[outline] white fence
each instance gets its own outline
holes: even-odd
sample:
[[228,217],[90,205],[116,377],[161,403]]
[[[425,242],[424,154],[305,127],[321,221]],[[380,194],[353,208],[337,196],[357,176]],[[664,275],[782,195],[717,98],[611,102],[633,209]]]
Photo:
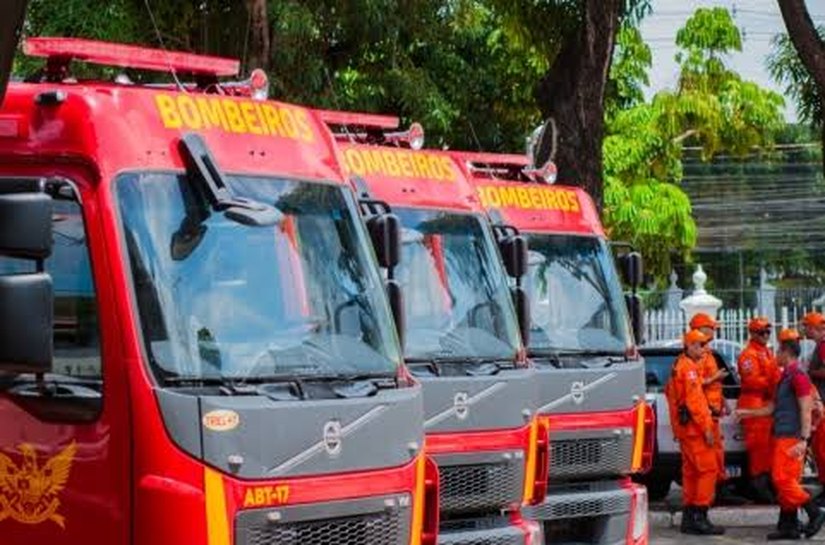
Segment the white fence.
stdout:
[[[645,341],[649,343],[679,339],[689,326],[682,311],[660,309],[645,311]],[[748,339],[747,324],[750,319],[758,315],[757,308],[749,309],[721,309],[717,318],[721,324],[717,338],[743,343]],[[784,306],[779,309],[780,311],[775,323],[774,336],[779,329],[789,327],[801,328],[800,320],[810,310],[804,307],[790,307]]]

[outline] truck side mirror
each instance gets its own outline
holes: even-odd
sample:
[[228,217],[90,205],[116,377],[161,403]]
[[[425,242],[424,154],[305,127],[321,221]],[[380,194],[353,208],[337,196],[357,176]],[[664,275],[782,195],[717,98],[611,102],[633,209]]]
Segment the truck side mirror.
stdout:
[[621,266],[622,274],[626,283],[634,288],[643,285],[644,281],[643,259],[641,253],[632,250],[621,258]]
[[0,193],[0,256],[36,261],[36,272],[0,276],[0,370],[23,373],[44,373],[51,370],[53,355],[53,290],[51,277],[43,271],[43,262],[52,252],[52,198],[46,194],[33,192]]
[[521,337],[525,346],[529,345],[530,321],[531,321],[529,301],[529,297],[524,289],[517,286],[511,287],[511,294],[516,313],[518,320]]
[[397,332],[400,344],[403,350],[404,342],[405,320],[404,309],[403,292],[399,282],[393,279],[385,280],[385,286]]
[[640,297],[636,294],[626,294],[625,299],[630,317],[634,338],[637,345],[642,345],[644,342],[644,305]]
[[383,213],[373,216],[367,220],[367,226],[373,246],[375,250],[379,265],[383,268],[391,269],[399,263],[400,257],[400,220],[396,215],[389,213]]
[[498,244],[504,266],[508,275],[514,278],[518,278],[526,274],[528,261],[528,246],[527,239],[520,235],[511,235],[499,240]]
[[51,371],[53,356],[53,290],[51,277],[45,273],[0,275],[0,323],[4,325],[0,329],[0,370],[21,373],[43,373]]
[[52,198],[44,193],[21,192],[0,194],[0,255],[17,258],[37,260],[46,258],[51,254],[52,244]]

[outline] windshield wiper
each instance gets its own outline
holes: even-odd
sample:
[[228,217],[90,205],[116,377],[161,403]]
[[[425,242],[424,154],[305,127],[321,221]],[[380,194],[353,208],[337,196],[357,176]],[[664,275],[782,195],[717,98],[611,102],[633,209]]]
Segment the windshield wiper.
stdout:
[[605,357],[609,365],[629,361],[625,353],[614,350],[602,349],[592,349],[584,348],[580,349],[574,348],[565,348],[561,349],[531,349],[527,352],[529,357],[542,358],[549,359],[556,367],[562,363],[562,358],[569,357],[581,357],[585,358],[592,357]]
[[197,388],[216,387],[221,395],[232,396],[251,396],[262,395],[277,401],[305,399],[304,388],[300,378],[292,376],[265,376],[246,378],[222,377],[206,376],[202,377],[181,375],[183,376],[168,376],[163,379],[165,383],[174,387],[192,387]]
[[446,374],[444,371],[452,368],[461,369],[465,375],[476,376],[486,376],[493,375],[504,369],[514,369],[516,366],[514,361],[499,357],[467,356],[452,356],[448,357],[413,357],[404,359],[414,376],[442,376]]

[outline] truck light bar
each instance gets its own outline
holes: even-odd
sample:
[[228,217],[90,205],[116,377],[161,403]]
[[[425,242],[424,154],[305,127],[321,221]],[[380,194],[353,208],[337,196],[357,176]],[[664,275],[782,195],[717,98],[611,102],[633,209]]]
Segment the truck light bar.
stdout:
[[[424,146],[424,130],[422,125],[418,123],[412,123],[407,131],[392,131],[400,127],[400,121],[399,117],[376,114],[323,110],[317,110],[321,120],[331,127],[342,127],[346,130],[339,132],[333,131],[336,139],[343,141],[352,140],[363,143],[397,145],[401,143],[408,145],[412,149],[418,150]],[[349,127],[366,129],[366,132],[354,132],[348,129]]]
[[557,180],[557,168],[553,162],[549,161],[540,167],[531,167],[527,156],[512,154],[500,154],[465,152],[456,152],[454,155],[467,163],[469,169],[474,172],[482,173],[492,176],[502,175],[507,176],[512,180],[552,184]]
[[385,115],[327,110],[317,110],[320,117],[323,122],[329,125],[346,126],[360,126],[385,130],[390,129],[397,129],[400,125],[400,120],[398,117]]
[[26,38],[23,47],[24,53],[30,56],[67,60],[74,59],[98,65],[113,66],[163,72],[172,70],[176,72],[217,76],[237,76],[240,70],[240,60],[172,51],[75,38],[49,37]]

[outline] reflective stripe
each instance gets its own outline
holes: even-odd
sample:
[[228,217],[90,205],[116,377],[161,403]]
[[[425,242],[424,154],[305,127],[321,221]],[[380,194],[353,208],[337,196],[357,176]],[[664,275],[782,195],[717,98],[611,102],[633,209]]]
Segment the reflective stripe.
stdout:
[[204,470],[204,486],[205,492],[206,522],[208,545],[229,545],[230,541],[229,526],[226,507],[226,503],[223,477],[217,472],[207,467]]

